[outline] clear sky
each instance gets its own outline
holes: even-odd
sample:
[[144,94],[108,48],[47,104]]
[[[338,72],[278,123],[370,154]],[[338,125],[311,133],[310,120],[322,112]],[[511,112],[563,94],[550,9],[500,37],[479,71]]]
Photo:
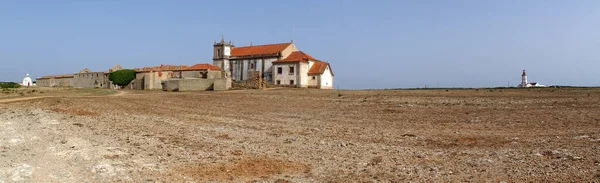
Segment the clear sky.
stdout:
[[600,0],[437,0],[385,0],[381,1],[353,0],[240,0],[214,1],[192,0],[179,1],[173,0],[84,0],[62,1],[0,0],[0,81],[20,81],[27,72],[34,77],[78,72],[86,67],[94,71],[105,71],[117,64],[130,68],[166,64],[181,64],[212,63],[212,44],[223,36],[238,46],[288,42],[293,39],[297,47],[317,58],[331,63],[335,76],[335,86],[344,89],[431,87],[490,87],[516,85],[520,82],[521,70],[527,69],[530,81],[536,81],[548,85],[573,85],[600,86]]

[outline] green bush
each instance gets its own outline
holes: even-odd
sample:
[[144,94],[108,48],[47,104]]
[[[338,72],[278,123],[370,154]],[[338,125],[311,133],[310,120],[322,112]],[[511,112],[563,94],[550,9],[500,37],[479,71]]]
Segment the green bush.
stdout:
[[0,83],[0,88],[19,88],[21,85],[17,83],[12,82],[8,82],[6,83]]
[[109,80],[113,82],[113,84],[117,85],[124,86],[128,85],[135,77],[136,71],[134,70],[128,69],[124,69],[126,70],[120,70],[110,73],[109,78]]

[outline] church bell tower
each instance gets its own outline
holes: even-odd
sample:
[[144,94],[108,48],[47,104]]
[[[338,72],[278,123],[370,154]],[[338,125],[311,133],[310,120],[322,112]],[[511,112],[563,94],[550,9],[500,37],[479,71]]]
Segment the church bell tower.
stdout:
[[220,42],[215,42],[213,46],[214,47],[213,58],[213,65],[219,66],[222,69],[227,72],[231,69],[230,68],[229,57],[231,56],[231,52],[234,46],[231,42],[226,43],[223,36]]

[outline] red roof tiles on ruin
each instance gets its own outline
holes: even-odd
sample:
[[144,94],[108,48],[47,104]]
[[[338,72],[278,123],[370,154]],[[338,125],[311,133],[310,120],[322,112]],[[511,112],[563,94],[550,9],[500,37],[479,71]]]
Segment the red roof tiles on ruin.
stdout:
[[198,64],[191,66],[184,69],[182,70],[219,70],[220,72],[221,68],[215,65],[209,64]]
[[153,72],[160,71],[166,71],[183,70],[189,67],[186,65],[166,65],[162,64],[159,66],[147,67],[141,68],[137,68],[133,69],[136,70],[138,72],[148,72],[155,71]]

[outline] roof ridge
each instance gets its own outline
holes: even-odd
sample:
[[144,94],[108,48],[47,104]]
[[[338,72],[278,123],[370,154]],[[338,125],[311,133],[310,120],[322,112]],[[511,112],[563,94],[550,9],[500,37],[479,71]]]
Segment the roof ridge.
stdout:
[[299,62],[317,61],[321,61],[317,59],[309,54],[302,51],[294,51],[285,58],[278,60],[274,61],[277,62],[294,62],[301,61]]
[[293,44],[291,43],[272,43],[274,44],[270,44],[256,45],[252,45],[237,47],[233,47],[232,49],[240,48],[251,47],[267,46],[276,45]]

